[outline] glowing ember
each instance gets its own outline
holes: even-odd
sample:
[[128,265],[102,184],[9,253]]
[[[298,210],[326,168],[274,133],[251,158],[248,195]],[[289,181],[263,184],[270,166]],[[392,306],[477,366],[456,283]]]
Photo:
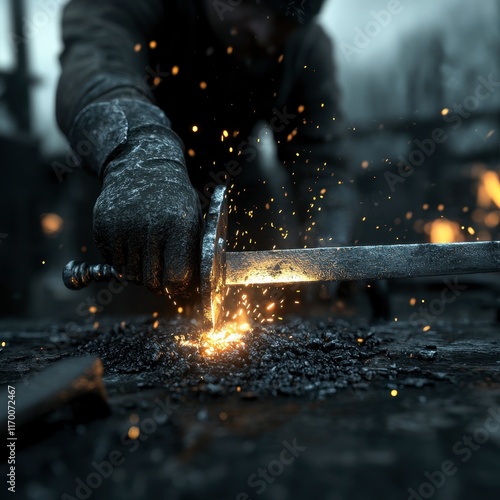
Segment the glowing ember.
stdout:
[[203,334],[201,338],[201,344],[203,349],[203,353],[208,356],[211,356],[224,351],[244,346],[244,341],[243,343],[244,335],[250,330],[250,326],[247,322],[241,325],[226,325],[222,330]]
[[500,208],[500,181],[499,177],[497,173],[492,171],[486,171],[482,176],[481,181],[481,185],[478,190],[478,205],[482,206],[486,208],[493,202],[496,206],[496,207]]
[[491,228],[495,228],[496,227],[500,224],[500,216],[498,212],[490,212],[484,216],[484,223],[487,227]]
[[137,439],[138,438],[140,434],[140,430],[138,427],[134,426],[132,426],[131,428],[130,426],[128,433],[128,437],[133,440]]
[[58,234],[62,230],[63,226],[63,220],[58,214],[52,213],[46,213],[41,216],[41,226],[43,231],[46,236],[54,236]]
[[181,346],[186,346],[197,347],[204,356],[210,357],[229,350],[239,348],[244,346],[244,340],[245,334],[251,330],[250,324],[246,323],[233,323],[225,324],[221,330],[210,332],[206,332],[202,333],[198,341],[188,340],[183,337],[177,339]]
[[444,218],[440,218],[432,222],[429,229],[430,239],[431,243],[448,243],[460,241],[464,241],[460,230],[460,226],[455,222],[453,222]]

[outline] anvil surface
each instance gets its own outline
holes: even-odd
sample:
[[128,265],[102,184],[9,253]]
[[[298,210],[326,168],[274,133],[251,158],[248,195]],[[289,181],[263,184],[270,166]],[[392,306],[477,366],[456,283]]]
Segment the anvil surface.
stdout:
[[[19,434],[17,481],[19,498],[37,500],[77,497],[78,478],[86,483],[98,463],[109,462],[112,453],[118,465],[91,490],[91,499],[189,499],[196,498],[239,499],[399,499],[434,488],[434,498],[479,499],[496,498],[500,485],[500,328],[495,319],[496,298],[486,291],[469,285],[443,306],[442,291],[454,281],[418,291],[400,288],[394,292],[396,321],[371,324],[359,313],[349,318],[332,317],[329,311],[311,311],[312,318],[287,317],[282,324],[256,327],[243,348],[211,358],[202,357],[193,347],[178,347],[171,334],[189,334],[192,325],[188,319],[161,319],[156,329],[154,317],[128,318],[101,317],[97,330],[88,324],[67,334],[64,322],[1,321],[0,340],[6,342],[0,358],[0,384],[15,384],[19,392],[35,373],[72,356],[93,355],[101,358],[111,414],[85,423],[70,420],[62,410],[51,418],[62,423],[49,433]],[[447,472],[439,488],[431,484],[428,475],[445,468]],[[425,304],[408,305],[415,298],[425,297]],[[139,438],[129,439],[134,426],[140,430]],[[269,472],[269,480],[259,477],[259,469]],[[292,448],[296,456],[282,450]]]

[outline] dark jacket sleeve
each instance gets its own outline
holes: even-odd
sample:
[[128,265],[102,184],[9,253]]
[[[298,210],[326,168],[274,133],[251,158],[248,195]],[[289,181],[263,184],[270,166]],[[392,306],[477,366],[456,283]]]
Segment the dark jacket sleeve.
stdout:
[[284,112],[283,126],[277,135],[278,145],[278,153],[281,161],[291,170],[298,181],[316,178],[320,182],[326,182],[330,179],[347,183],[351,176],[349,165],[346,155],[346,139],[339,102],[339,95],[333,58],[333,50],[331,40],[319,25],[313,23],[304,33],[292,40],[289,54],[285,53],[286,64],[283,95],[286,97],[277,109]]
[[158,0],[71,0],[64,9],[62,22],[64,50],[61,56],[62,74],[58,85],[56,112],[59,125],[64,134],[68,134],[74,119],[78,112],[91,103],[113,98],[125,97],[152,100],[151,76],[148,72],[148,48],[157,30],[158,24],[163,18],[164,1]]

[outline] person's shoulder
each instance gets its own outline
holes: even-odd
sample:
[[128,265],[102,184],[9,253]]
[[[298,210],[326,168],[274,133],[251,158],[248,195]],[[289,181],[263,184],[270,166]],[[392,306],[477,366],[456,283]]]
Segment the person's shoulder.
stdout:
[[308,45],[316,49],[325,50],[331,50],[332,42],[331,38],[326,32],[322,25],[316,21],[312,21],[306,28],[304,37]]
[[291,37],[288,45],[288,49],[291,53],[302,54],[313,54],[321,56],[321,55],[332,51],[332,42],[331,38],[317,21],[313,21],[303,26]]

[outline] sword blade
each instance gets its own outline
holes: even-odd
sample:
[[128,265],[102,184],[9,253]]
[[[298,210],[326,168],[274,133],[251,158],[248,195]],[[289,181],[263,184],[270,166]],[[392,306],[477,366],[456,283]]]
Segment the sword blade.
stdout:
[[266,284],[282,284],[302,282],[375,280],[384,279],[495,272],[500,271],[500,241],[436,244],[409,244],[318,248],[264,251],[230,252],[226,253],[226,285]]

